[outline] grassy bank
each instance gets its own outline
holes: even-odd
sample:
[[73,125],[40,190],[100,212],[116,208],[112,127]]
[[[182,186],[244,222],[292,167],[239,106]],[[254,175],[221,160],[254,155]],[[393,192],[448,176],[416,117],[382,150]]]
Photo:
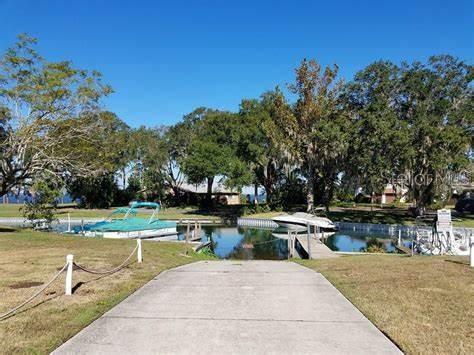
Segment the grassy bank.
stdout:
[[364,315],[401,347],[403,351],[411,354],[431,353],[474,354],[474,336],[472,332],[472,317],[474,306],[474,269],[469,267],[467,258],[457,257],[429,257],[381,256],[369,255],[367,256],[354,256],[325,260],[301,261],[302,264],[320,272],[346,296]]
[[[329,218],[334,221],[358,223],[388,224],[409,225],[414,225],[416,222],[415,218],[409,215],[406,208],[372,207],[365,205],[355,205],[357,206],[345,207],[335,206],[330,208],[328,215]],[[457,216],[453,211],[453,222],[454,226],[461,227],[474,228],[474,215]],[[284,212],[267,212],[249,215],[245,217],[260,218],[271,218],[282,214]]]
[[[388,224],[411,225],[415,225],[415,218],[408,215],[406,208],[394,208],[386,207],[382,208],[374,206],[372,208],[365,204],[348,207],[334,206],[330,209],[328,217],[335,221],[341,221],[361,223]],[[179,207],[165,208],[159,212],[158,218],[176,220],[184,219],[211,220],[232,219],[241,215],[244,206],[222,206],[212,211],[205,211],[192,206],[188,207]],[[81,209],[71,205],[65,205],[58,208],[56,218],[67,218],[68,214],[73,218],[99,218],[108,216],[114,209]],[[0,204],[0,217],[23,217],[20,211],[21,205],[15,204],[8,204],[4,205]],[[470,215],[458,216],[453,213],[453,226],[474,228],[474,215]],[[247,215],[244,217],[261,218],[271,218],[284,213],[272,211]],[[149,213],[140,213],[139,216],[149,216]],[[293,212],[304,209],[304,206],[301,206]]]
[[[146,241],[143,244],[144,262],[139,264],[134,261],[131,265],[114,274],[106,276],[87,274],[78,270],[73,272],[73,285],[76,289],[73,296],[64,296],[64,274],[42,295],[14,316],[0,322],[0,353],[48,353],[162,271],[166,269],[197,260],[204,257],[193,253],[184,244]],[[72,237],[28,231],[0,233],[0,314],[20,303],[34,293],[42,283],[48,281],[65,263],[65,256],[70,253],[74,255],[75,261],[93,269],[109,269],[121,263],[131,252],[136,244],[133,240],[112,240]],[[184,255],[189,251],[189,256]]]
[[[414,225],[416,222],[415,218],[407,214],[407,209],[403,208],[373,208],[371,211],[371,208],[366,206],[358,206],[347,208],[339,207],[333,207],[328,217],[335,221],[343,221],[361,223],[387,224],[410,225]],[[454,210],[453,212],[453,225],[460,227],[474,228],[474,216],[470,215],[458,216]]]
[[[220,219],[219,217],[202,211],[195,207],[188,207],[184,208],[167,208],[160,211],[157,218],[164,219],[171,219],[175,220],[184,219],[195,219],[216,220]],[[59,207],[56,214],[56,218],[67,218],[68,214],[73,218],[97,218],[106,217],[113,212],[115,208],[105,209],[84,209],[78,208],[73,205],[65,205]],[[21,204],[0,204],[0,217],[22,217]],[[150,216],[151,210],[147,213],[140,213],[139,216]]]

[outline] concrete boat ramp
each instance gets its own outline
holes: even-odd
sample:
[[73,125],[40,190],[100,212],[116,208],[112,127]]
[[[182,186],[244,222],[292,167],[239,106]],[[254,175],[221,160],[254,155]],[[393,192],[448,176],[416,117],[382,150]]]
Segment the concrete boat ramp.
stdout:
[[222,261],[197,262],[162,273],[56,350],[53,354],[208,354],[212,353],[219,354],[349,354],[399,354],[400,350],[370,322],[336,289],[320,274],[292,262],[280,261]]

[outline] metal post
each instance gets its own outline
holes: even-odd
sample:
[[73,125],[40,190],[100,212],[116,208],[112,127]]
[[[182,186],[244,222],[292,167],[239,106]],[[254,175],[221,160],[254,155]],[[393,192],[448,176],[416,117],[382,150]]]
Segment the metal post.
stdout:
[[185,238],[187,244],[189,242],[190,228],[190,223],[188,220],[186,233]]
[[308,251],[308,258],[310,259],[312,258],[311,247],[311,236],[310,225],[311,224],[307,223],[307,235]]
[[139,237],[137,240],[138,249],[137,247],[137,259],[138,263],[142,263],[142,241]]
[[399,229],[398,242],[398,246],[402,246],[401,229],[400,231]]
[[290,244],[291,256],[293,259],[294,255],[294,244],[293,239],[294,237],[293,232],[290,232]]
[[68,213],[68,228],[67,232],[71,232],[71,224],[70,213]]
[[73,255],[70,254],[66,256],[67,265],[67,269],[65,287],[65,294],[68,295],[72,295],[72,288],[73,260]]
[[474,267],[474,236],[470,236],[470,266],[473,267]]
[[288,244],[287,242],[288,246],[288,259],[292,258],[291,257],[291,234],[289,230],[288,229],[287,235],[288,233],[288,239],[287,237]]

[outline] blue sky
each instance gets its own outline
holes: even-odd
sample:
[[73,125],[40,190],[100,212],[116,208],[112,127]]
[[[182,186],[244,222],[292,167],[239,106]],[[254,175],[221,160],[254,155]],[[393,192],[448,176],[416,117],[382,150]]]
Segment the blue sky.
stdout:
[[474,10],[473,1],[415,1],[243,1],[44,1],[0,0],[0,48],[2,52],[13,43],[18,33],[26,32],[38,38],[40,52],[49,60],[71,59],[78,68],[99,70],[116,92],[104,102],[107,109],[115,112],[131,126],[171,124],[181,119],[184,114],[199,106],[236,110],[241,99],[256,97],[277,85],[283,86],[293,80],[293,70],[304,57],[315,58],[323,64],[337,63],[344,78],[349,81],[354,73],[375,60],[388,59],[397,62],[404,60],[425,60],[429,55],[443,53],[453,54],[472,63]]

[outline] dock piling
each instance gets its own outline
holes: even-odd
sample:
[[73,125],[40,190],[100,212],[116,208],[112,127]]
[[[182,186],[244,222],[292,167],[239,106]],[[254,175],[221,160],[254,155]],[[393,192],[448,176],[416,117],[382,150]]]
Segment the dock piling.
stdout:
[[[309,259],[312,259],[311,246],[311,236],[310,225],[308,222],[307,227],[307,235],[308,251],[308,255]],[[316,230],[316,227],[315,228]]]

